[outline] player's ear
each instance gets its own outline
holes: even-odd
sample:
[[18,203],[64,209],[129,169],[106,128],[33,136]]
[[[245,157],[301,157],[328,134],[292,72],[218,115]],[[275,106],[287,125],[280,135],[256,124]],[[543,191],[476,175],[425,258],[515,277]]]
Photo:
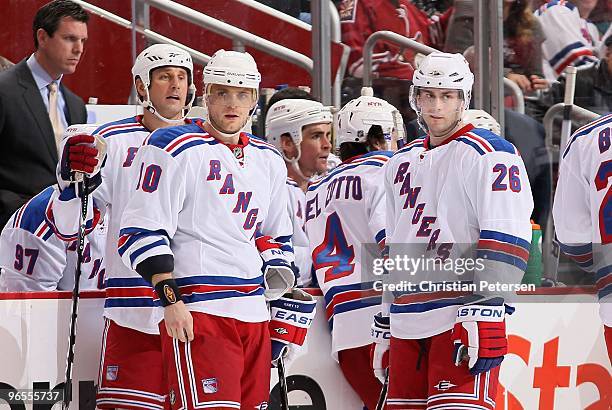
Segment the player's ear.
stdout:
[[281,147],[287,158],[293,158],[297,157],[297,147],[290,135],[288,133],[281,135]]
[[138,95],[141,100],[145,98],[146,94],[145,86],[143,82],[140,78],[136,78],[135,83],[136,88]]

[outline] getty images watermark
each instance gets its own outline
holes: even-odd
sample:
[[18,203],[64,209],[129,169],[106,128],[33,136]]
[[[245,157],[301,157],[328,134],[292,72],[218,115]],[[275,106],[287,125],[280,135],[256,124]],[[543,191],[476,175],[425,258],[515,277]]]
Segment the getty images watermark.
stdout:
[[[373,288],[377,291],[404,292],[500,292],[535,291],[537,287],[533,284],[507,283],[482,280],[474,281],[471,274],[485,271],[485,259],[479,258],[427,258],[423,257],[415,258],[404,255],[398,255],[388,258],[372,258],[372,274],[378,277],[387,274],[386,280],[379,279],[374,281]],[[398,280],[399,276],[405,278],[407,274],[410,280]],[[464,282],[460,277],[467,273]],[[413,277],[418,274],[418,278]]]

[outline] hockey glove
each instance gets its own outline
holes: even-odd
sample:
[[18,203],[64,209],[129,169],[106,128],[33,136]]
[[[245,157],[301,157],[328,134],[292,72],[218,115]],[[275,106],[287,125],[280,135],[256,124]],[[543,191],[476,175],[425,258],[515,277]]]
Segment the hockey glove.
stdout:
[[382,313],[379,313],[374,316],[374,321],[371,327],[371,335],[373,343],[371,350],[371,359],[373,371],[375,376],[381,383],[385,384],[386,375],[389,364],[388,352],[390,347],[390,340],[391,336],[390,329],[390,320],[389,316],[382,316]]
[[60,184],[62,188],[76,181],[80,181],[79,175],[84,176],[90,179],[96,180],[106,155],[106,143],[102,137],[83,134],[77,134],[66,138],[63,142],[62,154],[60,160]]
[[505,325],[505,315],[514,313],[514,308],[504,304],[503,298],[493,298],[485,300],[481,299],[477,302],[461,306],[458,310],[455,324],[451,335],[454,345],[453,359],[456,366],[460,366],[463,360],[468,360],[468,368],[473,376],[490,370],[500,365],[507,351],[507,341]]
[[279,358],[283,356],[286,366],[298,355],[305,340],[307,332],[315,316],[316,310],[316,302],[312,296],[300,289],[293,289],[292,292],[287,294],[276,300],[270,301],[270,309],[271,319],[269,325],[269,329],[271,337],[271,347],[272,351],[271,360],[273,366],[276,367]]
[[263,260],[264,288],[265,286],[264,296],[267,301],[275,300],[279,298],[291,289],[296,284],[296,275],[291,265],[286,259],[284,253],[280,248],[280,244],[276,242],[269,236],[259,236],[255,241],[258,249]]

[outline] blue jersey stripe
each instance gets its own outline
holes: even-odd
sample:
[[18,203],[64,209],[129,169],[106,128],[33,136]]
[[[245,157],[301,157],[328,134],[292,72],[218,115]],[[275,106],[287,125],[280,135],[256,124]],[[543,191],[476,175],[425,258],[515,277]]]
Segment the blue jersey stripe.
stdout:
[[176,282],[179,287],[194,285],[262,285],[264,280],[263,275],[249,279],[240,278],[229,276],[198,275],[200,276],[195,276],[176,278]]
[[528,251],[530,251],[531,243],[521,238],[505,233],[497,231],[485,230],[480,231],[480,239],[486,239],[495,240],[519,246],[523,248]]
[[150,308],[161,306],[158,301],[154,301],[153,299],[149,298],[106,298],[105,303],[105,308],[112,308],[135,307],[152,307]]
[[133,252],[130,255],[130,261],[132,265],[136,259],[141,255],[147,251],[156,247],[164,246],[168,246],[168,244],[166,240],[165,239],[161,239],[157,241],[137,249]]
[[527,267],[527,262],[520,258],[506,253],[489,250],[483,250],[481,249],[477,251],[477,257],[484,259],[492,260],[505,263],[518,268],[523,271],[526,271]]
[[460,297],[456,298],[436,300],[419,303],[403,304],[392,304],[390,308],[390,314],[413,313],[421,313],[445,307],[462,305],[465,301],[465,297]]

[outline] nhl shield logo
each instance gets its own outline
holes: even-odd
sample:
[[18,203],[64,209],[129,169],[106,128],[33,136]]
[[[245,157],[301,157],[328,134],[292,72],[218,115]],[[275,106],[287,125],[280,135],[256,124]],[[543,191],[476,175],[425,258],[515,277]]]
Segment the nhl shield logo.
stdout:
[[205,394],[212,394],[217,392],[218,390],[218,383],[216,378],[208,378],[202,380],[203,390]]
[[169,393],[169,396],[170,404],[173,405],[176,403],[176,397],[175,393],[173,389],[171,389]]
[[118,377],[118,374],[119,366],[113,365],[111,366],[107,366],[106,371],[106,380],[111,381],[116,381]]
[[243,157],[243,151],[242,147],[236,147],[233,149],[233,153],[236,159],[241,160]]

